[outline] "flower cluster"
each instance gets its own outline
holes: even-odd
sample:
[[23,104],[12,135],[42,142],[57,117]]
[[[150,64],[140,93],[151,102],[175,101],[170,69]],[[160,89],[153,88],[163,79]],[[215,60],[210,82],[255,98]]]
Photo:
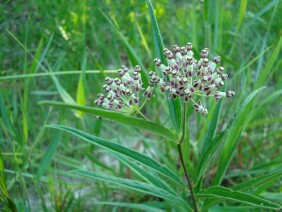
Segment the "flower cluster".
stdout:
[[[163,93],[167,91],[172,99],[179,97],[186,103],[190,100],[192,101],[195,111],[204,115],[208,115],[208,110],[203,106],[200,100],[194,100],[198,96],[213,96],[216,101],[224,97],[230,97],[235,95],[235,91],[226,91],[228,92],[217,91],[224,85],[224,81],[227,80],[228,76],[224,71],[223,67],[217,67],[217,65],[221,60],[220,56],[215,56],[211,62],[208,58],[209,50],[206,48],[201,51],[201,57],[198,61],[194,57],[193,48],[191,43],[187,43],[185,47],[180,47],[174,44],[172,52],[166,48],[163,50],[163,54],[167,60],[168,65],[163,64],[159,58],[154,59],[155,64],[160,70],[163,76],[159,77],[153,70],[149,74],[150,78],[148,85],[143,94],[143,97],[150,99],[154,94],[154,88],[158,87]],[[122,66],[117,72],[120,78],[112,78],[108,77],[105,79],[106,83],[103,87],[107,94],[106,96],[100,93],[98,94],[98,98],[95,102],[95,104],[110,110],[117,110],[138,108],[139,100],[140,96],[139,92],[143,89],[140,73],[141,69],[138,65],[134,69],[133,74],[130,74],[126,66]]]
[[206,48],[201,51],[201,57],[198,61],[194,57],[193,48],[191,43],[187,43],[185,47],[179,47],[178,45],[174,45],[172,51],[168,50],[167,48],[163,50],[163,54],[167,60],[168,64],[167,66],[163,64],[160,59],[156,58],[154,61],[155,65],[159,68],[163,76],[163,79],[158,78],[155,73],[150,73],[152,85],[157,85],[162,92],[169,92],[171,96],[174,100],[177,96],[184,99],[185,102],[192,100],[195,111],[205,115],[209,114],[207,110],[200,101],[195,101],[192,97],[201,96],[213,96],[216,101],[224,97],[230,97],[235,95],[235,91],[230,91],[224,92],[218,91],[223,85],[228,76],[224,71],[224,67],[217,67],[217,65],[220,61],[220,56],[215,56],[211,62],[208,58],[209,50]]
[[101,106],[107,109],[112,110],[122,110],[122,109],[126,110],[125,105],[127,108],[133,108],[139,104],[139,91],[143,90],[142,85],[141,74],[140,76],[141,69],[138,65],[134,69],[133,74],[130,74],[128,69],[126,66],[122,66],[117,72],[120,78],[114,78],[106,77],[105,80],[106,84],[102,87],[106,93],[106,95],[99,93],[98,98],[95,102],[96,105]]

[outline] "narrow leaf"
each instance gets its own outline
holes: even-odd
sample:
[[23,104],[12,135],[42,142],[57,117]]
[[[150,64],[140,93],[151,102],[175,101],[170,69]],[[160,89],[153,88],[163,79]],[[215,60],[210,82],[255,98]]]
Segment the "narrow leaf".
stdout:
[[[147,0],[148,7],[150,18],[152,25],[153,35],[154,39],[154,43],[156,51],[157,57],[160,58],[163,64],[167,65],[167,61],[162,53],[164,48],[163,41],[161,35],[156,18],[154,12],[154,10],[152,4],[150,0]],[[181,123],[181,109],[180,100],[178,99],[172,100],[166,92],[166,96],[170,112],[170,115],[173,125],[177,132],[179,132]]]
[[37,174],[39,178],[44,174],[46,170],[49,166],[52,160],[58,145],[61,139],[62,135],[62,133],[61,132],[56,135],[56,136],[49,146],[43,159],[39,166],[37,173]]
[[127,49],[127,53],[129,54],[129,58],[131,59],[131,63],[134,65],[140,65],[142,73],[143,73],[141,76],[144,83],[146,86],[148,83],[149,76],[148,73],[146,71],[145,67],[142,62],[141,60],[137,55],[137,54],[129,43],[125,37],[120,31],[115,23],[115,19],[114,21],[113,19],[108,17],[101,9],[100,11],[102,14],[111,25],[117,34],[121,39],[123,43]]
[[247,0],[241,0],[239,13],[237,27],[236,31],[238,31],[241,25],[244,18],[244,17],[246,10],[247,4]]
[[4,102],[1,91],[0,92],[0,117],[2,117],[3,122],[5,126],[5,127],[10,134],[13,138],[19,145],[23,146],[24,144],[22,137],[20,135],[16,130],[13,125],[7,112],[6,108],[4,104]]
[[203,155],[200,159],[199,167],[198,172],[197,183],[198,181],[206,169],[210,164],[217,150],[220,146],[224,140],[225,137],[233,126],[235,122],[238,118],[239,116],[246,107],[250,102],[257,94],[259,92],[266,87],[262,87],[262,88],[256,90],[249,95],[245,100],[242,105],[238,108],[233,117],[229,122],[225,130],[213,139],[207,148]]
[[43,101],[39,103],[49,105],[65,108],[77,110],[89,113],[109,119],[137,128],[147,130],[155,133],[159,135],[168,139],[170,140],[168,141],[176,142],[176,136],[166,128],[153,122],[142,119],[129,116],[116,112],[102,109],[76,105],[72,104],[68,104],[60,102],[48,101]]
[[281,206],[268,200],[263,199],[247,193],[232,190],[232,189],[227,188],[219,186],[214,186],[216,187],[211,187],[207,189],[202,190],[198,193],[195,195],[199,198],[218,198],[224,200],[229,200],[254,206],[261,208],[277,210],[281,209]]
[[156,176],[149,171],[139,166],[132,162],[127,158],[123,156],[117,155],[119,154],[114,154],[116,158],[129,167],[129,168],[143,179],[149,183],[167,191],[173,194],[176,194],[176,191],[172,191],[174,190],[163,180],[158,176]]
[[90,172],[81,170],[75,170],[74,172],[81,175],[89,177],[94,179],[101,180],[106,182],[115,184],[129,188],[133,190],[148,194],[162,198],[176,204],[184,207],[187,208],[189,207],[188,203],[183,199],[180,197],[171,194],[166,191],[155,186],[150,184],[132,180],[114,177],[94,172]]
[[[248,191],[261,186],[272,181],[277,179],[282,176],[282,170],[276,172],[264,175],[251,179],[246,182],[240,184],[233,187],[232,186],[232,190],[237,191]],[[211,207],[216,204],[220,203],[223,200],[213,199],[215,200],[210,200],[205,203],[204,209],[207,209]]]
[[268,61],[268,62],[265,67],[260,73],[255,86],[256,88],[260,87],[267,82],[268,79],[271,74],[272,68],[276,61],[277,63],[277,58],[281,49],[282,45],[282,36],[281,36],[278,42],[278,43],[275,48]]
[[[87,54],[85,53],[83,57],[83,59],[81,67],[82,71],[80,75],[77,90],[76,101],[78,105],[85,106],[85,88],[84,84],[85,80],[85,73],[87,61]],[[81,111],[80,111],[77,113],[80,117],[83,116],[83,112]]]
[[70,133],[84,140],[85,141],[93,144],[103,148],[109,151],[109,152],[113,152],[132,159],[154,170],[163,175],[182,186],[184,186],[183,182],[182,181],[175,173],[165,166],[161,164],[157,161],[149,157],[134,150],[128,148],[116,143],[109,141],[103,139],[87,133],[70,127],[57,125],[50,125],[48,127],[65,131]]
[[151,212],[163,212],[165,211],[154,207],[143,204],[134,203],[122,202],[96,202],[93,204],[98,205],[107,205],[121,207],[136,209],[138,209],[142,211]]

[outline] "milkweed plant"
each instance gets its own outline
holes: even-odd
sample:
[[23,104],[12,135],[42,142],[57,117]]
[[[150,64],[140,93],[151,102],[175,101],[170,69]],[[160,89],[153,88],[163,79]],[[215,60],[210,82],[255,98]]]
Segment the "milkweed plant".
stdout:
[[[204,116],[208,115],[208,109],[202,103],[201,98],[206,98],[210,97],[217,101],[223,98],[235,96],[235,92],[231,90],[226,92],[222,90],[224,83],[228,78],[228,74],[224,72],[224,67],[219,66],[221,57],[217,56],[210,60],[209,57],[209,48],[204,48],[201,52],[201,56],[198,61],[194,56],[192,43],[188,42],[184,48],[174,44],[172,51],[166,48],[163,50],[163,54],[167,61],[168,65],[163,64],[160,58],[154,58],[154,64],[161,74],[160,76],[154,71],[149,71],[149,79],[148,86],[144,89],[141,77],[141,68],[137,64],[131,72],[124,64],[117,72],[118,78],[105,77],[105,84],[103,85],[104,93],[98,93],[95,104],[109,110],[117,111],[121,113],[138,114],[144,119],[149,120],[141,111],[147,100],[153,98],[155,90],[159,89],[162,93],[166,93],[170,99],[180,99],[184,104],[183,109],[184,113],[186,112],[186,105],[191,103],[195,111]],[[184,120],[182,134],[177,145],[181,163],[184,170],[194,210],[199,211],[195,197],[193,185],[186,167],[183,156],[182,145],[185,133],[185,118]],[[186,114],[181,115],[185,117]]]
[[[234,201],[237,205],[246,204],[252,207],[275,210],[281,209],[280,205],[270,201],[246,192],[256,186],[262,185],[281,176],[282,171],[275,172],[252,179],[230,188],[221,185],[231,157],[232,151],[224,152],[219,159],[224,165],[218,167],[213,180],[209,173],[206,178],[207,171],[225,139],[236,120],[252,99],[262,88],[258,89],[250,94],[243,103],[234,113],[223,132],[215,136],[217,120],[219,116],[219,112],[223,99],[235,96],[235,91],[227,89],[228,75],[221,63],[221,56],[209,57],[209,49],[205,48],[196,56],[191,42],[182,47],[175,44],[171,50],[164,48],[161,57],[153,60],[155,66],[154,70],[147,72],[138,65],[133,68],[129,68],[124,65],[114,73],[112,77],[106,77],[102,88],[103,92],[99,93],[94,102],[96,107],[86,107],[77,105],[54,103],[50,103],[51,105],[67,107],[71,109],[89,112],[95,115],[97,119],[107,119],[131,126],[141,130],[147,130],[157,135],[156,139],[162,139],[169,141],[174,151],[178,153],[178,159],[172,161],[174,169],[147,155],[121,144],[113,142],[71,127],[56,125],[50,127],[68,132],[104,149],[130,168],[136,174],[144,181],[111,176],[103,173],[83,170],[74,170],[73,173],[120,186],[156,197],[166,201],[168,205],[151,206],[145,203],[115,202],[101,202],[97,204],[135,208],[147,211],[187,211],[206,211],[210,208],[226,201]],[[187,128],[196,127],[188,121],[188,109],[192,112],[205,119],[206,124],[210,124],[212,131],[207,137],[203,148],[196,146],[199,156],[198,160],[190,160],[190,146],[194,145],[187,133]],[[155,102],[166,101],[173,129],[167,128],[166,124],[153,121],[155,117],[150,117],[146,111],[150,103],[156,97]],[[212,102],[216,107],[212,112],[213,118],[208,120],[209,109],[207,102]]]

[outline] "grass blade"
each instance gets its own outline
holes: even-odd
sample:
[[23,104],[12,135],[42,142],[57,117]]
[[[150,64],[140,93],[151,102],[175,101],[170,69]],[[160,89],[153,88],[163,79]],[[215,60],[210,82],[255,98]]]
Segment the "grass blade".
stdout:
[[126,202],[96,202],[93,204],[98,205],[107,205],[121,207],[129,208],[133,209],[137,209],[142,211],[151,212],[163,212],[165,211],[154,207],[143,204],[132,203]]
[[236,31],[238,32],[242,23],[242,21],[243,21],[247,6],[247,0],[241,0],[239,14],[237,26]]
[[44,173],[49,166],[52,160],[62,136],[62,134],[61,132],[56,135],[56,136],[49,146],[43,159],[39,166],[38,170],[37,171],[37,175],[39,179]]
[[[85,96],[85,78],[85,73],[87,61],[87,54],[85,53],[83,57],[82,63],[81,67],[82,71],[80,75],[77,90],[76,101],[78,105],[86,106],[85,105],[85,101],[86,103]],[[77,114],[81,117],[83,116],[83,112],[81,111],[80,110]]]
[[149,183],[167,191],[168,191],[173,194],[176,194],[176,191],[172,191],[174,190],[164,181],[159,177],[152,174],[145,169],[128,160],[124,157],[117,154],[114,154],[116,158],[126,165],[133,171],[143,179]]
[[143,74],[141,76],[144,83],[146,86],[148,83],[149,76],[148,73],[146,71],[145,67],[140,59],[137,55],[137,54],[124,36],[120,31],[116,25],[114,20],[113,19],[108,17],[101,9],[100,11],[106,19],[110,24],[115,31],[121,39],[123,43],[127,49],[127,53],[129,54],[129,58],[131,59],[131,63],[134,65],[140,65],[141,69]]
[[[163,54],[162,53],[164,48],[163,41],[161,35],[156,18],[154,12],[154,10],[152,4],[150,0],[147,0],[148,7],[150,18],[152,25],[153,31],[154,43],[156,51],[157,57],[160,58],[163,64],[167,65],[167,62]],[[179,99],[173,100],[168,96],[170,95],[166,93],[166,96],[170,112],[170,114],[173,125],[177,132],[179,132],[181,123],[181,110],[180,101]]]
[[[238,108],[233,117],[229,122],[225,130],[213,139],[207,148],[203,155],[200,159],[199,165],[198,172],[197,182],[203,174],[206,169],[210,164],[216,152],[216,151],[222,143],[223,141],[223,139],[233,127],[235,122],[238,118],[242,112],[250,102],[257,94],[259,92],[266,87],[262,87],[262,88],[256,90],[249,95],[245,100],[242,105]],[[220,181],[222,176],[225,171],[223,171],[220,176]],[[218,183],[219,181],[217,180],[216,182]],[[219,176],[219,172],[217,175]]]
[[51,125],[47,127],[65,131],[74,135],[84,140],[85,141],[93,144],[103,148],[109,151],[109,152],[113,152],[123,156],[125,156],[146,166],[154,170],[163,175],[182,186],[184,186],[184,185],[182,181],[175,173],[165,166],[161,164],[157,161],[149,157],[134,150],[128,148],[116,143],[109,141],[103,139],[79,130],[65,126],[55,125]]
[[281,209],[281,206],[268,200],[263,199],[247,193],[243,192],[236,191],[231,189],[219,186],[214,186],[216,187],[211,187],[207,189],[202,190],[198,193],[195,195],[199,198],[217,198],[223,200],[229,200],[241,203],[246,203],[244,204],[255,206],[255,207],[268,209],[277,210]]
[[[254,189],[252,188],[257,188],[261,186],[277,179],[281,177],[282,175],[282,170],[280,170],[278,171],[257,177],[256,177],[238,185],[232,187],[232,190],[237,191],[248,191]],[[220,203],[223,200],[214,199],[216,200],[210,200],[205,203],[204,210],[209,208],[216,204]]]
[[241,106],[235,114],[237,120],[236,123],[232,122],[232,129],[230,126],[229,133],[227,133],[227,137],[228,136],[223,149],[220,154],[219,157],[218,169],[215,177],[213,183],[213,185],[219,185],[222,180],[227,169],[230,163],[235,151],[238,144],[244,122],[246,123],[246,118],[248,110],[245,108],[249,108],[251,106],[250,102],[261,90],[265,88],[266,87],[262,87],[262,88],[256,90],[249,95]]
[[19,145],[23,146],[24,144],[23,140],[21,136],[16,130],[9,117],[5,106],[1,91],[0,92],[0,117],[2,117],[3,122],[5,126],[5,127],[10,134],[13,138]]
[[150,184],[132,180],[114,177],[94,172],[90,172],[81,170],[75,170],[74,173],[75,173],[95,179],[104,181],[106,182],[115,184],[126,187],[133,190],[148,194],[162,198],[167,200],[178,205],[182,206],[186,208],[189,207],[188,203],[180,197],[171,194],[166,191],[155,186]]
[[125,115],[120,113],[107,110],[89,107],[76,105],[72,104],[68,104],[60,102],[48,101],[43,101],[39,103],[49,105],[65,108],[77,110],[85,112],[94,114],[98,116],[116,121],[133,127],[150,131],[168,139],[170,140],[168,141],[176,142],[176,136],[166,128],[153,122],[138,118],[137,118],[130,116]]
[[277,62],[277,58],[281,49],[282,45],[282,36],[281,36],[275,48],[268,61],[268,62],[265,67],[260,73],[256,83],[255,88],[261,87],[264,83],[266,83],[271,75],[271,71],[273,71],[273,65]]

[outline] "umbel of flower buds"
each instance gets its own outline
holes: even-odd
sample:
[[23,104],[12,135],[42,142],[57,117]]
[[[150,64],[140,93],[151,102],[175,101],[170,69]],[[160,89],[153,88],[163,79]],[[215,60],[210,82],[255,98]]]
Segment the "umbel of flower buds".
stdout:
[[210,60],[208,59],[209,51],[206,47],[201,52],[201,58],[198,60],[194,58],[193,47],[191,43],[187,43],[185,47],[179,47],[178,45],[174,45],[172,51],[166,48],[163,51],[163,55],[167,58],[168,65],[162,64],[161,60],[157,58],[154,61],[155,65],[160,69],[163,79],[158,78],[154,72],[150,74],[152,85],[157,85],[161,91],[170,93],[171,98],[183,98],[186,103],[190,100],[192,100],[195,111],[204,115],[208,115],[208,110],[202,105],[201,101],[195,99],[204,96],[208,97],[213,96],[216,101],[225,97],[230,97],[235,95],[235,91],[229,91],[225,92],[219,91],[223,86],[228,77],[227,73],[224,73],[224,68],[218,65],[221,59],[219,55]]
[[149,100],[154,94],[154,89],[159,88],[163,93],[167,92],[172,99],[178,98],[182,98],[185,103],[189,101],[193,102],[194,109],[203,115],[207,115],[208,111],[202,104],[199,98],[203,96],[210,97],[214,97],[216,101],[220,100],[221,98],[230,97],[235,95],[235,91],[228,91],[226,92],[220,91],[228,77],[228,74],[224,72],[224,68],[218,65],[221,59],[219,55],[210,60],[208,59],[209,51],[206,47],[201,52],[201,58],[197,60],[194,58],[193,47],[191,43],[187,43],[185,47],[179,47],[178,45],[174,45],[172,51],[166,48],[162,51],[165,57],[168,65],[164,65],[160,59],[157,58],[153,60],[155,64],[160,70],[162,76],[158,76],[155,72],[151,71],[149,74],[150,80],[149,80],[147,89],[142,88],[142,83],[140,74],[141,70],[139,66],[135,67],[133,72],[130,72],[126,66],[122,66],[117,72],[120,78],[114,78],[107,77],[105,80],[106,83],[103,87],[107,95],[99,94],[95,104],[110,110],[125,110],[134,108],[138,109],[139,99],[141,95],[140,92],[143,92],[142,96]]
[[[140,91],[144,90],[142,87],[142,82],[140,73],[142,69],[137,65],[131,74],[126,66],[122,66],[117,72],[120,78],[115,78],[105,77],[105,84],[103,87],[106,94],[99,93],[95,102],[96,106],[101,106],[107,109],[112,110],[122,110],[127,111],[138,107],[140,95]],[[149,97],[153,96],[153,88],[150,92],[147,88],[146,92],[148,93],[146,95]]]

